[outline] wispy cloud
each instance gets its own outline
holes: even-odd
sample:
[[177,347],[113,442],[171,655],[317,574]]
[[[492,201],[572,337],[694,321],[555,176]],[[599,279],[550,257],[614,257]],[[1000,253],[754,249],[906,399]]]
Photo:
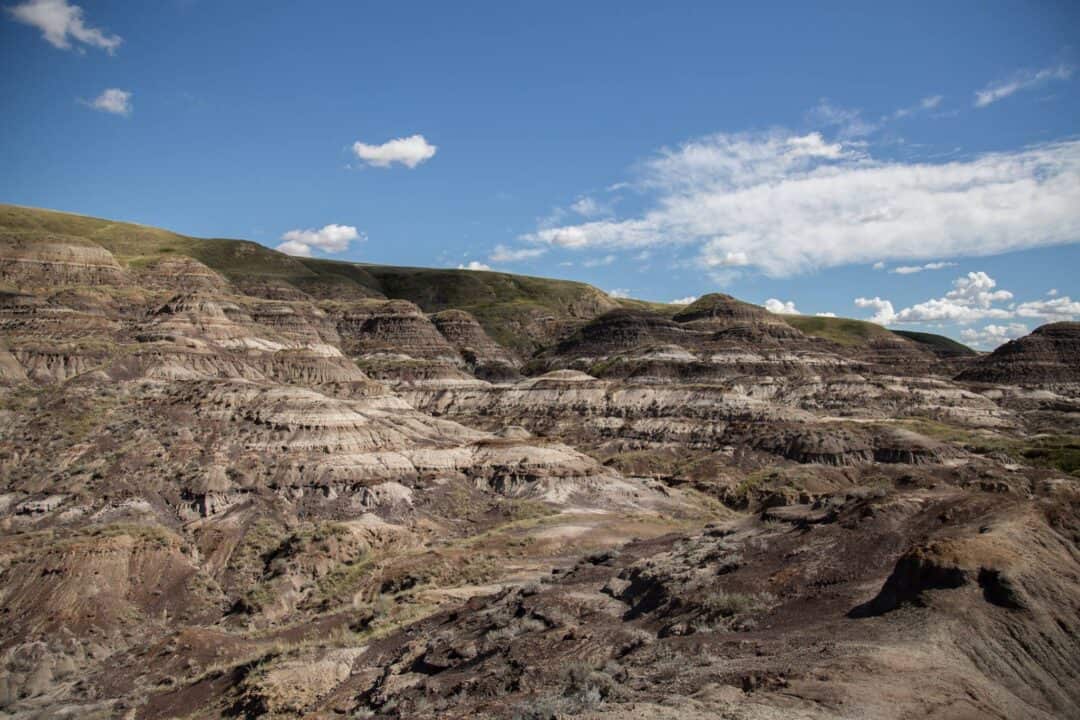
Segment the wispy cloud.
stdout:
[[879,123],[867,120],[862,115],[862,110],[838,106],[823,98],[807,114],[807,120],[813,125],[826,128],[836,128],[840,137],[846,139],[857,138],[872,134],[879,128]]
[[893,118],[902,118],[919,112],[932,110],[938,107],[943,99],[943,95],[935,95],[922,98],[917,104],[911,106],[898,109],[893,113]]
[[422,134],[415,134],[407,137],[393,139],[378,145],[369,144],[359,141],[355,142],[352,147],[353,152],[357,158],[369,165],[381,168],[387,168],[396,163],[412,169],[432,158],[437,152],[437,146],[430,144]]
[[957,266],[956,262],[932,262],[921,265],[908,266],[898,266],[888,271],[891,273],[904,275],[920,273],[920,272],[938,270]]
[[525,260],[534,259],[543,255],[549,250],[545,247],[510,248],[501,244],[495,247],[488,259],[493,262],[499,263],[510,262],[517,262]]
[[41,31],[44,39],[56,48],[65,49],[77,49],[82,53],[84,46],[94,47],[104,50],[112,55],[122,42],[122,37],[85,24],[83,9],[79,6],[70,4],[64,0],[30,0],[6,9],[8,13],[18,22],[35,27]]
[[607,203],[599,201],[592,197],[588,196],[581,196],[570,205],[570,209],[583,217],[596,217],[610,215],[612,211],[611,206]]
[[698,296],[692,295],[681,298],[671,300],[668,304],[679,305],[690,305],[698,299]]
[[131,100],[133,95],[131,92],[115,88],[110,88],[105,90],[98,96],[92,100],[81,102],[91,108],[108,113],[126,116],[130,115],[133,110]]
[[1020,70],[1005,80],[990,84],[983,89],[975,92],[974,107],[983,108],[1008,97],[1020,91],[1040,86],[1053,80],[1067,80],[1073,75],[1074,67],[1063,63],[1058,65],[1036,70]]
[[608,254],[608,255],[601,257],[587,259],[581,263],[583,267],[590,268],[612,265],[616,258],[614,254]]
[[355,240],[366,240],[365,236],[352,226],[329,224],[320,229],[296,229],[288,231],[281,236],[283,242],[278,245],[276,249],[287,254],[302,257],[311,257],[314,247],[329,253],[340,253],[347,249],[350,243]]
[[637,217],[599,220],[543,228],[519,238],[529,247],[652,249],[662,246],[696,246],[700,266],[706,270],[755,267],[769,276],[787,276],[840,265],[896,260],[906,262],[945,256],[981,256],[1034,247],[1076,242],[1080,229],[1080,141],[1068,141],[938,163],[874,159],[862,146],[830,141],[817,133],[799,135],[778,131],[762,134],[716,134],[663,150],[643,164],[642,188],[653,194],[653,205]]

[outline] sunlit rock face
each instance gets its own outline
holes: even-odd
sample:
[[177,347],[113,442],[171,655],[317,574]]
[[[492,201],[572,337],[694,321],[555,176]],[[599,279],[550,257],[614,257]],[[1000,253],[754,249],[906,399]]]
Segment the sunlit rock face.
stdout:
[[0,219],[0,603],[0,715],[7,717],[736,717],[1075,717],[1077,712],[1080,493],[1076,486],[1078,325],[1054,323],[983,357],[952,353],[854,321],[799,322],[720,294],[677,308],[618,301],[589,286],[493,273],[385,268],[288,257],[251,243],[190,239],[164,230],[6,207]]

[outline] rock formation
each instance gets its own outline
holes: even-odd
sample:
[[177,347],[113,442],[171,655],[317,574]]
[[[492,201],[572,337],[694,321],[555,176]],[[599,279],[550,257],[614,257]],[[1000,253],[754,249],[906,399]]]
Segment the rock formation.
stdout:
[[779,316],[725,295],[709,295],[684,308],[617,300],[585,285],[502,274],[384,267],[292,258],[244,241],[202,240],[141,226],[0,205],[0,617],[0,715],[17,718],[342,717],[458,718],[1075,717],[1080,711],[1080,550],[1080,375],[1080,325],[1058,322],[977,358],[935,336],[905,337],[854,320]]

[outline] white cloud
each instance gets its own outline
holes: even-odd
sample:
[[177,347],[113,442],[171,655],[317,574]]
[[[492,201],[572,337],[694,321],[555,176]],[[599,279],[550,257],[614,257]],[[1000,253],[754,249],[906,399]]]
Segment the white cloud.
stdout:
[[630,298],[630,292],[628,289],[620,288],[610,290],[606,292],[610,297],[618,299],[623,298]]
[[889,271],[891,273],[904,275],[917,273],[930,270],[938,270],[951,267],[955,267],[958,264],[954,262],[933,262],[915,266],[899,266],[894,268]]
[[110,88],[105,90],[97,97],[93,100],[86,103],[88,106],[101,111],[124,116],[130,115],[132,108],[131,100],[132,96],[131,92],[114,88]]
[[605,256],[597,258],[591,258],[581,263],[583,267],[590,268],[611,265],[616,259],[614,255],[609,254]]
[[915,105],[909,107],[901,108],[895,111],[893,117],[900,118],[908,116],[920,111],[925,111],[934,109],[938,107],[943,99],[942,95],[936,95],[923,98]]
[[817,312],[814,316],[821,317],[827,317],[834,318],[838,316],[835,313],[829,312]]
[[466,264],[458,264],[457,269],[477,271],[492,271],[492,267],[480,262],[474,260]]
[[992,83],[982,90],[976,92],[974,104],[976,108],[982,108],[1010,96],[1019,91],[1038,86],[1053,80],[1068,80],[1075,69],[1071,66],[1063,63],[1058,65],[1045,68],[1036,71],[1030,70],[1023,70],[1013,74],[1008,80]]
[[584,217],[592,217],[608,215],[612,212],[609,204],[599,202],[593,198],[588,196],[581,196],[570,205],[570,209],[576,213]]
[[276,248],[279,251],[289,255],[303,257],[312,257],[311,247],[301,242],[291,240],[280,243]]
[[334,224],[329,224],[320,229],[296,229],[288,231],[281,236],[282,242],[276,249],[287,254],[304,257],[311,257],[313,247],[331,253],[340,253],[347,249],[351,241],[367,239],[354,227]]
[[877,261],[879,262],[875,262],[872,266],[872,269],[876,270],[880,270],[884,269],[886,264],[882,261]]
[[776,314],[800,314],[797,310],[793,301],[781,301],[775,298],[770,298],[765,301],[764,306],[769,312]]
[[696,301],[699,296],[694,296],[693,295],[671,300],[668,304],[679,305],[689,305]]
[[739,251],[726,251],[721,247],[715,246],[712,241],[705,242],[700,258],[703,263],[708,267],[712,268],[717,267],[744,267],[750,264],[749,257],[745,252]]
[[856,298],[854,302],[857,307],[869,307],[876,311],[873,317],[869,318],[870,321],[883,325],[887,325],[892,322],[896,315],[894,308],[891,302],[875,296],[874,298],[866,298],[862,297]]
[[501,244],[497,245],[489,256],[489,260],[493,262],[516,262],[524,260],[533,259],[541,256],[547,252],[548,248],[543,247],[523,248],[514,249]]
[[1080,301],[1074,301],[1068,296],[1063,296],[1048,300],[1039,300],[1020,303],[1014,310],[1018,317],[1042,318],[1052,321],[1065,321],[1080,317]]
[[993,303],[1012,299],[1012,293],[1005,290],[995,290],[996,281],[984,272],[970,272],[956,279],[951,290],[944,297],[927,300],[896,312],[890,300],[857,298],[854,303],[860,307],[871,307],[877,310],[871,321],[881,324],[955,323],[966,324],[989,318],[1006,318],[1014,316],[1011,310],[993,307]]
[[1018,323],[1011,323],[1003,325],[988,324],[980,330],[966,329],[960,333],[962,339],[967,343],[980,349],[993,349],[1008,341],[1028,334],[1029,330],[1026,325]]
[[1006,290],[994,290],[997,284],[995,280],[984,272],[970,272],[954,281],[954,289],[946,293],[946,298],[962,305],[987,309],[995,302],[1013,299],[1013,294]]
[[1048,296],[1052,297],[1056,297],[1059,293],[1058,289],[1054,288],[1051,288],[1047,293]]
[[74,41],[82,44],[75,47],[82,51],[82,45],[103,49],[111,55],[122,42],[122,38],[87,25],[84,21],[82,8],[76,5],[71,5],[65,0],[30,0],[6,9],[16,21],[39,28],[44,39],[55,47],[62,49],[71,49]]
[[372,166],[386,168],[398,163],[412,169],[436,155],[437,146],[429,144],[423,135],[415,134],[407,137],[393,139],[380,145],[371,145],[358,141],[353,144],[353,151],[357,158]]
[[807,113],[807,121],[823,127],[836,127],[841,138],[854,138],[868,135],[877,131],[879,124],[862,119],[860,110],[840,107],[833,105],[826,99],[821,99],[818,104]]
[[1014,296],[1009,290],[997,289],[997,282],[983,271],[969,272],[953,281],[953,287],[944,297],[931,299],[897,311],[890,301],[879,298],[857,298],[854,303],[859,307],[874,308],[875,314],[870,320],[883,325],[933,323],[953,323],[965,325],[986,319],[1037,318],[1044,322],[1070,320],[1080,317],[1080,301],[1074,301],[1067,296],[1009,304],[1005,308],[996,304],[1013,300]]
[[1080,139],[941,163],[911,163],[875,160],[857,147],[828,142],[818,133],[802,136],[775,132],[749,135],[717,134],[662,151],[644,165],[642,188],[657,193],[653,206],[641,215],[623,220],[608,219],[541,229],[521,238],[531,244],[550,247],[647,249],[665,245],[698,246],[704,268],[749,264],[776,278],[841,265],[896,259],[908,262],[944,256],[980,256],[1033,247],[1076,242],[1080,230]]

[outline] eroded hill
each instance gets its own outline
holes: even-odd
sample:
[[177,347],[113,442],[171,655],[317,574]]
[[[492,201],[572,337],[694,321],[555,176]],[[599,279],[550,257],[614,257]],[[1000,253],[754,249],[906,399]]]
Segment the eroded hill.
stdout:
[[856,320],[777,316],[726,295],[709,295],[684,308],[614,300],[588,285],[486,272],[392,268],[293,258],[244,241],[201,240],[141,226],[3,205],[0,214],[0,608],[0,712],[15,717],[488,717],[492,718],[1071,717],[1080,712],[1080,511],[1080,355],[1075,324],[1055,324],[980,358],[936,336],[905,337]]

